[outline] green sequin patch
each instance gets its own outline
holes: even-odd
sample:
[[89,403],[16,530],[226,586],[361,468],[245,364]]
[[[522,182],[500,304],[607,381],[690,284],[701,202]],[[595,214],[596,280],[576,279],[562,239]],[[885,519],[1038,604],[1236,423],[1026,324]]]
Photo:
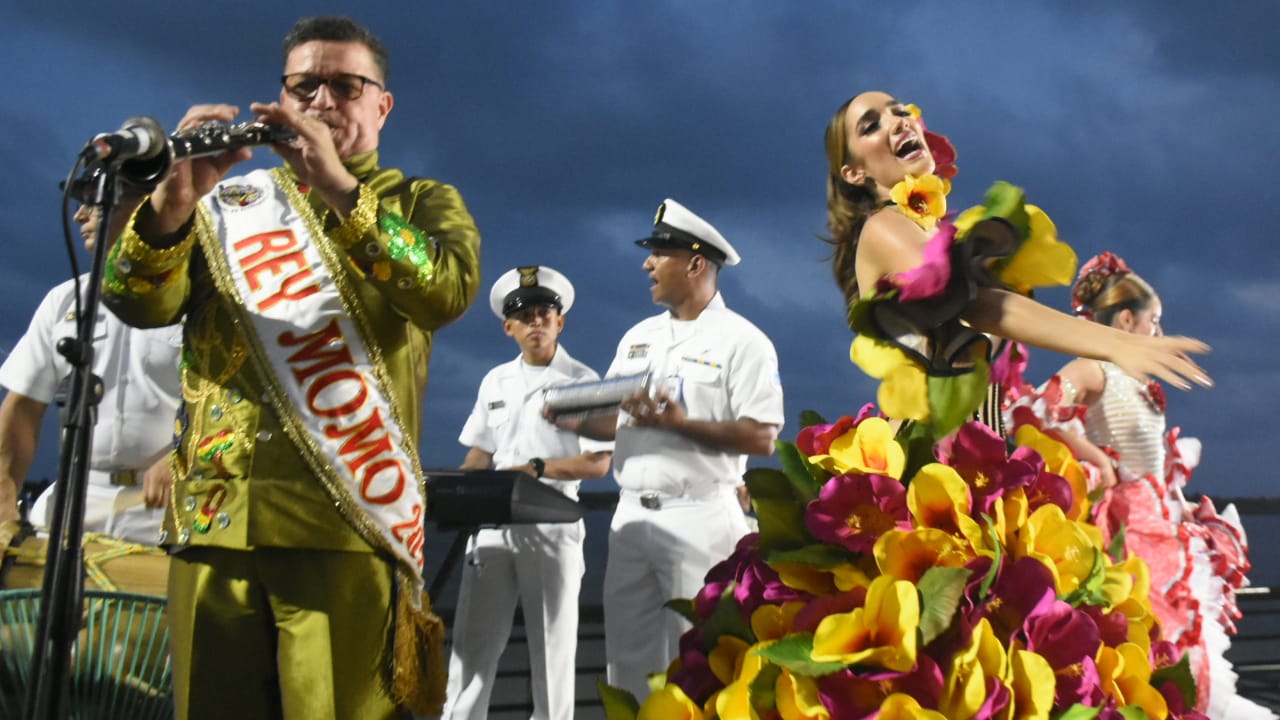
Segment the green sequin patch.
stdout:
[[389,236],[388,245],[388,254],[391,259],[398,261],[406,259],[418,268],[418,282],[426,282],[433,276],[434,265],[431,255],[430,242],[422,230],[414,226],[397,214],[387,212],[382,214],[380,221],[380,229]]

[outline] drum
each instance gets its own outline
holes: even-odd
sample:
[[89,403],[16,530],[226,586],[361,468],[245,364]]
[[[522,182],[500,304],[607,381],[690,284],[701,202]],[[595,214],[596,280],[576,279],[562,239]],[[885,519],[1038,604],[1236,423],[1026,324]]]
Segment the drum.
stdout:
[[[169,558],[166,552],[158,548],[140,545],[97,533],[85,533],[82,545],[86,589],[160,596],[166,596]],[[16,547],[7,548],[0,569],[0,589],[42,588],[44,579],[47,538],[31,536],[26,538]]]
[[[169,558],[162,549],[134,544],[106,535],[86,533],[82,546],[85,581],[85,601],[70,668],[71,718],[167,720],[173,716],[167,624],[164,614]],[[18,717],[29,682],[29,673],[40,610],[48,538],[27,536],[15,547],[7,548],[0,572],[0,717]]]

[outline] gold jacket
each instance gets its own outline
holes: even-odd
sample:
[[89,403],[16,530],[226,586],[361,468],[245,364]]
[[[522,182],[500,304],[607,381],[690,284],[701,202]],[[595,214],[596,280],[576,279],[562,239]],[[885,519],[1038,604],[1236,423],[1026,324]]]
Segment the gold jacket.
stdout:
[[[361,551],[373,550],[343,515],[286,435],[267,395],[263,372],[252,359],[243,329],[214,283],[194,230],[171,247],[153,248],[138,236],[131,221],[111,251],[104,276],[104,301],[124,322],[140,327],[167,325],[185,319],[182,362],[183,400],[175,426],[174,487],[160,542],[176,550],[191,544],[245,549],[260,546]],[[456,188],[433,180],[405,177],[399,170],[378,168],[376,150],[352,157],[344,164],[377,199],[375,218],[355,213],[340,226],[317,195],[299,187],[325,224],[326,240],[342,247],[351,261],[346,268],[372,325],[394,386],[392,390],[411,437],[420,437],[420,407],[434,331],[459,317],[475,298],[480,280],[478,231]]]

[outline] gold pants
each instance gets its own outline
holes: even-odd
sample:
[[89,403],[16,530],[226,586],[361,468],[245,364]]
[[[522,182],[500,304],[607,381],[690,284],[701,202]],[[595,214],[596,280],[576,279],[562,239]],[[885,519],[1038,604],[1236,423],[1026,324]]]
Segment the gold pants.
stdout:
[[226,719],[349,720],[405,718],[390,695],[394,617],[393,565],[374,553],[265,548],[250,551],[194,546],[173,556],[169,579],[168,612],[176,708],[178,720]]

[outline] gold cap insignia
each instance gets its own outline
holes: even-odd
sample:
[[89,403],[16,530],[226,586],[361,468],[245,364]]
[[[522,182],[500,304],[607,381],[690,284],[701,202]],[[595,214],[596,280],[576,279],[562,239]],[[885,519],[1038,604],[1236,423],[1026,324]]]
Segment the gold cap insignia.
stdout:
[[537,276],[538,266],[517,267],[520,276],[519,281],[520,287],[531,287],[538,286]]

